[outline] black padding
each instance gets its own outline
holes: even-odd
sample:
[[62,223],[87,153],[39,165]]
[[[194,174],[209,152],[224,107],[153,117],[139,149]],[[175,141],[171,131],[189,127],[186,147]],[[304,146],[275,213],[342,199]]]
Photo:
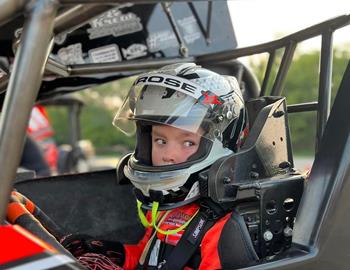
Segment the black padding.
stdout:
[[137,126],[136,141],[135,156],[139,163],[143,165],[148,165],[149,167],[152,163],[151,153],[152,147],[152,141],[151,137],[152,127],[151,125],[143,125],[139,122],[136,122]]
[[48,243],[57,250],[61,253],[68,255],[68,256],[72,257],[72,255],[57,241],[53,235],[48,232],[34,216],[29,214],[26,214],[21,216],[16,219],[16,224],[17,224],[25,228],[39,238]]
[[253,265],[257,263],[259,259],[254,249],[251,239],[244,221],[242,216],[241,216],[234,210],[230,218],[225,224],[221,234],[218,246],[219,255],[222,267],[222,269],[236,269]]
[[46,178],[34,179],[18,183],[14,186],[17,190],[25,195],[41,208],[51,219],[62,227],[67,234],[72,233],[80,233],[90,235],[99,239],[112,240],[130,243],[135,243],[142,237],[144,230],[137,215],[136,200],[132,191],[132,185],[117,185],[116,180],[116,174],[115,170],[108,170],[97,172],[59,176]]

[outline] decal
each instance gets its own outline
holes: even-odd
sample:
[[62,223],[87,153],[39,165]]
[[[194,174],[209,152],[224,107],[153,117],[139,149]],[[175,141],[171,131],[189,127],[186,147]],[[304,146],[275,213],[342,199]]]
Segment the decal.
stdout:
[[143,27],[140,18],[136,14],[129,12],[124,14],[120,11],[118,7],[108,11],[94,19],[90,22],[91,28],[87,29],[90,39],[94,39],[111,35],[117,37],[136,32],[143,30]]
[[57,54],[62,63],[67,65],[72,64],[83,64],[84,62],[83,56],[82,47],[81,43],[78,43],[70,45],[68,47],[62,48],[59,50]]
[[216,95],[210,91],[202,91],[202,94],[196,102],[205,105],[213,105],[210,107],[215,108],[219,105],[222,105],[224,102],[224,100],[220,97]]
[[122,51],[124,58],[128,60],[137,58],[142,57],[147,55],[147,46],[146,46],[143,44],[133,44],[126,48],[127,49],[122,48]]
[[180,26],[182,30],[184,39],[187,44],[189,44],[193,43],[197,40],[200,39],[201,35],[200,30],[197,23],[196,18],[195,20],[194,16],[190,16],[182,19],[180,19],[177,21]]
[[114,44],[110,45],[109,45],[89,50],[89,55],[91,62],[96,63],[116,62],[122,60],[121,57],[118,46]]
[[178,47],[179,46],[175,35],[172,31],[168,30],[152,33],[150,33],[148,38],[147,39],[147,44],[150,52],[154,52],[174,47]]
[[[196,99],[200,97],[205,90],[199,85],[193,83],[189,80],[166,74],[155,73],[151,75],[145,75],[138,77],[133,86],[140,85],[154,85],[161,86],[165,88],[170,88],[190,96]],[[165,95],[168,93],[164,93]],[[194,184],[192,188],[195,186]]]
[[190,243],[194,245],[197,241],[198,239],[199,241],[199,236],[202,234],[204,227],[205,226],[207,221],[206,218],[202,217],[200,217],[196,226],[194,230],[187,238],[187,239]]

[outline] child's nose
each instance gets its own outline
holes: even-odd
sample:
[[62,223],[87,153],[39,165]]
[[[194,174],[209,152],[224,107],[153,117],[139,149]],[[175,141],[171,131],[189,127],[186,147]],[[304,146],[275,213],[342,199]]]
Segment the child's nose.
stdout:
[[177,156],[176,154],[178,150],[174,147],[168,147],[166,148],[168,149],[164,150],[162,158],[164,162],[175,164],[177,161]]

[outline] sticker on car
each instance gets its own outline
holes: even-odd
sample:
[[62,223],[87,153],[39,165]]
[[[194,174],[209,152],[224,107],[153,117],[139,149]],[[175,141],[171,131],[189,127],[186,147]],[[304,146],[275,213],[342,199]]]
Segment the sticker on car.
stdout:
[[148,52],[147,47],[146,45],[142,44],[133,44],[126,48],[127,49],[122,48],[122,53],[124,57],[124,58],[128,60],[142,57],[147,55]]
[[96,63],[116,62],[122,60],[118,46],[115,44],[105,46],[96,48],[89,50],[89,55],[91,62]]
[[189,44],[193,43],[201,37],[200,28],[199,30],[198,24],[194,16],[189,16],[182,19],[180,19],[177,21],[182,30],[184,39],[187,44]]
[[89,23],[92,28],[87,29],[90,39],[96,39],[102,37],[108,36],[112,36],[117,37],[133,33],[143,30],[143,27],[140,18],[135,14],[131,12],[126,13],[122,13],[118,8],[110,10],[93,20]]
[[85,63],[84,58],[83,60],[82,44],[80,43],[76,43],[60,49],[57,54],[58,58],[62,61],[62,63],[67,65],[72,64],[81,64]]
[[175,35],[172,31],[168,30],[164,30],[159,32],[150,33],[148,38],[147,39],[147,44],[150,52],[154,52],[170,48],[177,47],[178,47],[178,43]]

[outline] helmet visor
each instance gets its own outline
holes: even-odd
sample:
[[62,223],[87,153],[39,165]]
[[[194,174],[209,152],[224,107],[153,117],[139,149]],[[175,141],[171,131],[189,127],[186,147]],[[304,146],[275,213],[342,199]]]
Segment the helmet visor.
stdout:
[[167,125],[194,133],[198,133],[202,128],[201,134],[208,139],[212,140],[216,137],[220,136],[221,132],[226,128],[228,123],[238,117],[239,111],[235,112],[233,108],[225,107],[225,101],[222,97],[218,96],[207,90],[201,85],[185,79],[165,74],[153,74],[152,76],[148,75],[141,76],[136,80],[123,104],[114,119],[113,124],[128,135],[132,135],[136,130],[135,120],[147,122],[152,125]]

